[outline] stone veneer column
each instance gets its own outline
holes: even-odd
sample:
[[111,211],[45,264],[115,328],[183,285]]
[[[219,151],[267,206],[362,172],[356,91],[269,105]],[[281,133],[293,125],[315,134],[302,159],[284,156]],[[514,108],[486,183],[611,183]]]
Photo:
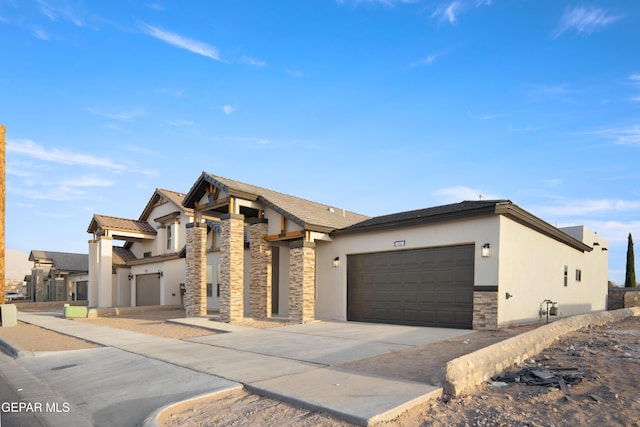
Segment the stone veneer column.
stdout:
[[220,320],[224,322],[231,322],[244,319],[244,215],[238,214],[226,214],[221,217],[220,248],[221,252],[220,269],[221,274],[220,287]]
[[297,241],[290,244],[290,268],[289,301],[289,315],[292,320],[302,323],[313,321],[315,317],[315,243],[304,241]]
[[194,222],[186,224],[186,289],[183,302],[185,309],[185,316],[190,317],[205,316],[207,313],[207,278],[206,249],[207,227],[205,223]]
[[52,279],[55,284],[55,301],[66,301],[67,299],[66,287],[65,278],[60,277],[56,277]]
[[272,258],[271,243],[264,239],[268,231],[268,223],[267,219],[261,218],[252,218],[250,221],[249,233],[250,243],[250,313],[252,317],[259,318],[269,318],[272,314]]
[[473,330],[496,330],[498,322],[497,316],[498,306],[498,291],[474,291],[473,314]]

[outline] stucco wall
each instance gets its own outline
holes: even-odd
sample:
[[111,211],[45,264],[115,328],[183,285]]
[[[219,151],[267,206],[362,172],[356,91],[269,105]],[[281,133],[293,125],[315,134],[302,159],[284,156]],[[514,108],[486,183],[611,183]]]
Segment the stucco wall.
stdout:
[[[131,266],[131,272],[134,276],[137,275],[155,273],[162,271],[162,276],[160,279],[160,301],[161,305],[180,305],[181,301],[180,294],[180,283],[186,283],[186,276],[185,261],[182,257],[177,259],[154,262],[147,264]],[[131,286],[131,305],[136,305],[135,296],[135,286]]]
[[[511,324],[526,323],[541,320],[539,313],[541,304],[546,298],[558,303],[558,317],[563,317],[606,309],[607,281],[607,252],[599,250],[584,253],[541,234],[501,215],[500,240],[499,250],[496,254],[500,258],[499,273],[499,294],[498,325],[503,326]],[[595,240],[606,246],[606,242],[587,229],[584,242],[591,246]],[[576,269],[581,270],[581,281],[576,280]],[[567,285],[564,284],[564,269],[567,265]],[[506,299],[506,293],[512,294],[512,298]]]
[[[316,292],[316,318],[325,319],[346,320],[347,304],[347,255],[377,252],[467,244],[476,244],[475,258],[474,281],[475,286],[498,286],[498,262],[497,251],[499,247],[499,221],[497,217],[486,217],[476,219],[437,224],[364,233],[358,233],[334,236],[333,242],[316,241],[316,269],[317,273]],[[481,246],[488,242],[492,248],[492,256],[488,258],[481,257]],[[340,261],[338,269],[332,266],[333,261],[338,256]],[[393,242],[404,241],[404,246],[396,247]]]

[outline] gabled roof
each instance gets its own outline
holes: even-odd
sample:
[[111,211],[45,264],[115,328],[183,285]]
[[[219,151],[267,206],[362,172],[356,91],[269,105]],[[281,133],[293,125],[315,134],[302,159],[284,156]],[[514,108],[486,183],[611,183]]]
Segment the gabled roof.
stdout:
[[335,234],[344,234],[388,229],[393,228],[414,226],[484,216],[503,215],[525,226],[535,230],[553,239],[568,245],[580,251],[592,251],[591,247],[519,207],[509,200],[484,200],[482,201],[465,201],[457,203],[375,217],[335,232]]
[[176,208],[183,212],[189,216],[193,216],[193,210],[184,207],[182,204],[185,194],[169,190],[157,188],[138,219],[141,221],[147,221],[157,203],[159,203],[163,198],[174,204]]
[[271,190],[203,172],[201,176],[193,186],[183,201],[184,206],[191,208],[205,195],[207,184],[211,184],[226,192],[231,196],[264,203],[272,209],[288,218],[307,230],[325,232],[329,232],[349,226],[367,219],[367,216],[349,211]]
[[88,272],[88,254],[82,254],[37,250],[31,250],[28,260],[42,264],[48,264],[60,271],[73,272]]
[[127,232],[138,232],[146,234],[157,234],[156,230],[147,222],[109,216],[94,214],[93,218],[87,231],[89,233],[94,233],[101,229],[106,230],[111,230]]

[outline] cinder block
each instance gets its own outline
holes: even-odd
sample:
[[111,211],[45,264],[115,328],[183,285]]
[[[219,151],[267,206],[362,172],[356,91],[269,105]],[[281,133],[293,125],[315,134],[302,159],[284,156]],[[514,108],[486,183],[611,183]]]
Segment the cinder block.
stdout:
[[0,326],[5,327],[17,326],[17,308],[15,304],[0,304]]

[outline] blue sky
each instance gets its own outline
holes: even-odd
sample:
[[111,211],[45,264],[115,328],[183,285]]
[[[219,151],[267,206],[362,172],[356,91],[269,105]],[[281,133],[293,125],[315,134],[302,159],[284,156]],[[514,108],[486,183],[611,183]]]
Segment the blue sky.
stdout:
[[253,1],[155,1],[5,0],[0,3],[0,122],[7,126],[7,249],[87,252],[87,229],[93,213],[137,219],[156,187],[187,192],[202,170],[373,216],[465,200],[507,198],[550,223],[562,226],[584,224],[609,240],[610,279],[623,283],[627,233],[640,237],[640,2],[636,0],[604,1],[511,0],[403,1],[399,0]]

